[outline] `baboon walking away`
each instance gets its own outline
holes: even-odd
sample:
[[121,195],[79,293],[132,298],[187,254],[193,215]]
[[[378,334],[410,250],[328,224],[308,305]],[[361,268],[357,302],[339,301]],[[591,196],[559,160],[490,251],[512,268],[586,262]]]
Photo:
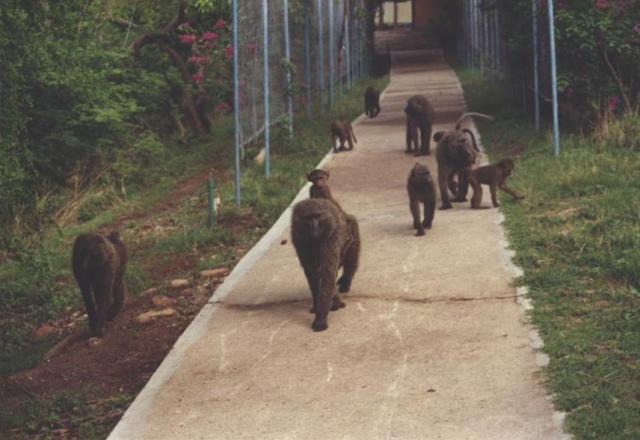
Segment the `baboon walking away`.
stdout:
[[[428,168],[422,164],[416,163],[410,172],[407,183],[410,210],[413,218],[413,226],[417,231],[416,236],[421,236],[425,235],[425,229],[431,229],[435,213],[436,195],[434,183]],[[424,220],[421,222],[420,211],[420,203],[422,203],[424,211]]]
[[475,209],[481,209],[482,195],[482,184],[489,185],[490,189],[492,202],[494,207],[500,207],[497,198],[497,188],[499,188],[512,196],[514,201],[525,198],[506,186],[506,180],[511,174],[514,168],[514,163],[512,159],[506,158],[497,163],[480,167],[472,171],[470,177],[470,182],[474,191],[471,201],[471,207]]
[[[427,98],[421,95],[415,95],[408,100],[405,108],[406,118],[406,153],[413,153],[416,155],[426,155],[430,154],[430,145],[432,128],[435,118],[435,110]],[[418,130],[420,133],[420,142],[418,142]]]
[[381,109],[379,101],[380,99],[380,92],[373,87],[369,86],[365,92],[365,114],[371,118],[375,117],[379,114]]
[[330,310],[336,310],[345,306],[336,290],[336,280],[339,269],[343,269],[342,274],[337,282],[340,294],[348,292],[358,266],[360,243],[358,224],[355,218],[344,213],[336,204],[329,200],[313,198],[301,201],[294,206],[292,217],[291,236],[298,258],[303,269],[311,291],[313,302],[312,312],[316,315],[311,327],[315,331],[322,331],[328,328],[327,318]]
[[91,334],[99,337],[103,335],[106,321],[111,321],[118,314],[122,307],[126,296],[126,289],[124,278],[128,257],[126,248],[117,231],[114,231],[107,236],[96,233],[91,233],[79,235],[74,242],[72,256],[72,269],[82,295],[88,317]]
[[[332,147],[335,154],[339,151],[346,151],[345,142],[347,142],[349,146],[348,150],[353,150],[354,146],[354,142],[357,143],[357,140],[354,133],[351,123],[347,121],[333,121],[330,127]],[[336,140],[340,141],[339,150],[336,146]]]

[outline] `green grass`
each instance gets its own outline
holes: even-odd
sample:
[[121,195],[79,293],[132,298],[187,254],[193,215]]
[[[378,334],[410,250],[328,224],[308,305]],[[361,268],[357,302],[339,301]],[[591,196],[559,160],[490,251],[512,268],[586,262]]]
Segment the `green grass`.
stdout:
[[[528,116],[522,114],[508,97],[507,88],[499,84],[490,85],[474,73],[459,72],[469,109],[497,116],[494,123],[479,122],[483,143],[493,161],[498,160],[514,147],[525,147],[511,180],[512,186],[525,195],[526,199],[517,203],[510,202],[508,197],[502,197],[507,229],[512,246],[517,251],[516,262],[526,271],[519,283],[529,286],[535,307],[531,316],[544,338],[546,351],[551,361],[545,372],[546,381],[558,409],[567,412],[566,427],[577,439],[635,440],[640,438],[640,155],[633,137],[616,132],[618,128],[632,125],[628,120],[610,125],[610,135],[601,140],[565,133],[561,136],[561,154],[557,157],[552,154],[550,130],[546,127],[539,133],[534,130]],[[640,126],[640,118],[635,116],[635,127]]]

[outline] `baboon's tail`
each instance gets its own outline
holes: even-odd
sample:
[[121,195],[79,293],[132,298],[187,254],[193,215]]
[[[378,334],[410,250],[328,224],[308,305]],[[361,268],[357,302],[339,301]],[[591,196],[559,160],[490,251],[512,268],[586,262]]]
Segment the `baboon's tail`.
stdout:
[[469,117],[479,117],[492,121],[495,119],[491,116],[480,113],[474,112],[469,112],[461,115],[459,119],[456,121],[455,128],[457,130],[459,130],[462,123],[466,119]]
[[463,129],[462,131],[469,134],[470,135],[473,142],[473,146],[476,151],[479,152],[481,152],[480,151],[477,144],[474,133],[471,130],[467,129]]

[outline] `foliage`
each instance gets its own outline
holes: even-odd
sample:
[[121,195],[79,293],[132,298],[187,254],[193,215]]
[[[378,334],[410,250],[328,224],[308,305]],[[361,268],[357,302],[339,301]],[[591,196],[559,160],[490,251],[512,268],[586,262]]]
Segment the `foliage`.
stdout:
[[[580,119],[590,119],[593,124],[602,113],[609,110],[619,113],[630,110],[640,104],[640,4],[638,0],[561,0],[555,2],[556,41],[558,68],[558,90],[563,103],[578,112]],[[511,68],[515,77],[529,81],[532,69],[531,1],[527,0],[497,0],[497,4],[503,14],[503,21],[507,36]],[[546,52],[546,1],[539,1],[540,44],[542,50]]]

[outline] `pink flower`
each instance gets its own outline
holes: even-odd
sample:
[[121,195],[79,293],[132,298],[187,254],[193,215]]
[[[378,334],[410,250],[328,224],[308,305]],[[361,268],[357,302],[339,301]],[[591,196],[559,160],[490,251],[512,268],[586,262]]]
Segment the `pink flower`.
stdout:
[[618,106],[619,102],[619,97],[617,96],[611,96],[608,101],[608,106],[610,111],[615,111]]
[[224,102],[220,102],[216,104],[214,108],[216,112],[226,112],[230,111],[231,107],[228,103]]
[[204,79],[204,75],[200,72],[199,72],[192,75],[192,80],[197,83],[201,83]]
[[204,41],[213,41],[217,39],[218,38],[218,34],[214,32],[208,31],[206,32],[205,32],[201,35],[201,39]]
[[214,26],[216,29],[220,29],[225,27],[226,24],[224,20],[222,19],[218,19]]
[[633,30],[637,33],[640,33],[640,22],[636,23],[634,27],[633,26]]
[[596,7],[602,9],[604,9],[608,7],[609,5],[609,1],[607,0],[596,0]]
[[184,34],[179,36],[179,38],[182,43],[189,44],[193,44],[196,40],[196,39],[195,35],[189,34]]
[[230,44],[228,44],[225,49],[225,53],[228,59],[230,59],[232,58],[234,53],[233,46]]

